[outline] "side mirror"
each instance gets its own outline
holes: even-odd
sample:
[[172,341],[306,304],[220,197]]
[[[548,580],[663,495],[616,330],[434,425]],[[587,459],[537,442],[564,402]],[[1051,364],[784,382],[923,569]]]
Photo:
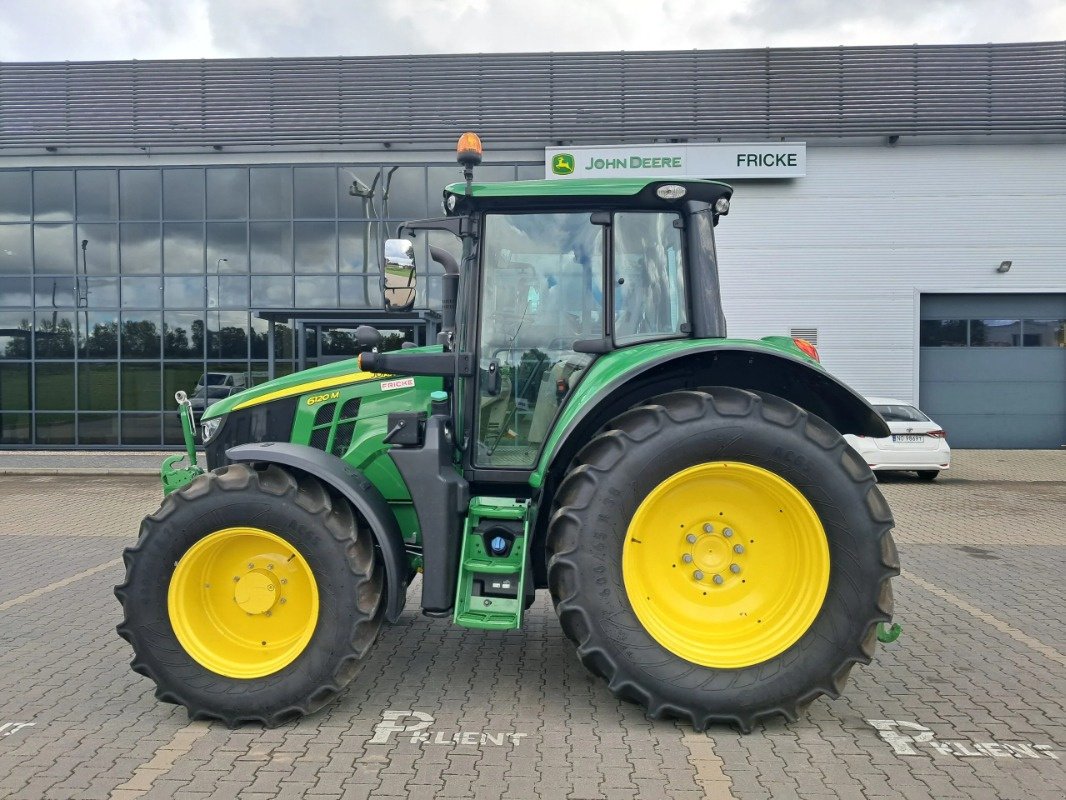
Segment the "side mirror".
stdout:
[[404,311],[410,309],[415,302],[416,276],[414,247],[411,241],[406,239],[386,239],[384,251],[384,266],[383,291],[385,306],[388,311]]

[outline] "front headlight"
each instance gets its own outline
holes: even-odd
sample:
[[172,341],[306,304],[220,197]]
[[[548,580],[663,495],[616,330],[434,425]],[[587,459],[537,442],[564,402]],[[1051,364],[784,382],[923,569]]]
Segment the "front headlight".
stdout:
[[202,422],[202,440],[205,445],[215,436],[222,424],[223,417],[216,417]]

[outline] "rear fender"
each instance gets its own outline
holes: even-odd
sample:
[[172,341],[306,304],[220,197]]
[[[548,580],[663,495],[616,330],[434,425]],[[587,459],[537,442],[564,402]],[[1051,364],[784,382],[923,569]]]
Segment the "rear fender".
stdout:
[[410,571],[402,536],[398,523],[383,495],[362,473],[337,457],[305,445],[280,442],[265,442],[235,446],[225,452],[231,462],[258,463],[270,463],[304,472],[313,476],[347,499],[368,524],[381,554],[386,574],[386,620],[395,623],[404,607]]

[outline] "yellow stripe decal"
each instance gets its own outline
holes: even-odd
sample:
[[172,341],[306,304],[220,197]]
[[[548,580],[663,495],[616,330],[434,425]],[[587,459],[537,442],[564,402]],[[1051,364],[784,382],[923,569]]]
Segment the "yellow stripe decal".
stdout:
[[255,405],[283,398],[302,394],[332,387],[387,377],[387,374],[360,371],[300,384],[282,389],[254,398],[245,401],[235,406],[234,410],[238,410]]

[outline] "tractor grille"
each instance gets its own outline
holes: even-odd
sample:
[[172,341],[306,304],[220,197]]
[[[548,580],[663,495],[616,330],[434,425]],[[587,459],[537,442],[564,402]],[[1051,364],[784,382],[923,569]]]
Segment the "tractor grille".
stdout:
[[322,404],[316,412],[309,444],[313,448],[328,452],[339,457],[344,455],[351,443],[360,405],[360,398],[354,398],[345,402],[338,412],[337,403]]

